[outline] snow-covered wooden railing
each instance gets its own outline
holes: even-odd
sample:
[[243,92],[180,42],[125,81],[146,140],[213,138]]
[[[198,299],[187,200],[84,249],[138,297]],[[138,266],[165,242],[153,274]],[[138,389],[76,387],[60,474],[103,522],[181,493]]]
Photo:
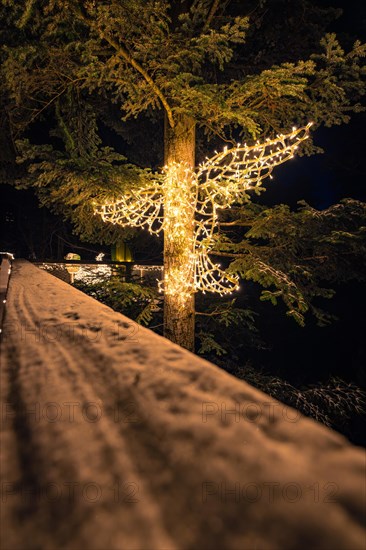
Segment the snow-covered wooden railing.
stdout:
[[308,419],[198,357],[143,328],[27,262],[16,261],[9,288],[2,349],[1,392],[2,406],[1,447],[2,549],[133,550],[213,550],[318,549],[355,550],[363,548],[366,533],[362,526],[364,451],[350,445],[343,437]]
[[0,261],[0,338],[1,338],[3,322],[5,312],[5,308],[7,292],[11,271],[11,262],[14,256],[10,253],[4,252],[6,253],[0,253],[1,258]]

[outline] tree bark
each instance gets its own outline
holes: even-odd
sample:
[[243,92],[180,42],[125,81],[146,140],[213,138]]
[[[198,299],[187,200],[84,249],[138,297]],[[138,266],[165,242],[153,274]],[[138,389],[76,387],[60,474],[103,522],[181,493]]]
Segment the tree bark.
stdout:
[[166,181],[164,186],[164,335],[170,340],[187,349],[194,351],[195,325],[195,304],[193,258],[194,246],[193,239],[195,206],[193,202],[195,197],[192,193],[192,175],[195,165],[195,122],[191,118],[183,116],[176,116],[174,129],[169,125],[169,121],[165,118],[164,146],[166,171]]

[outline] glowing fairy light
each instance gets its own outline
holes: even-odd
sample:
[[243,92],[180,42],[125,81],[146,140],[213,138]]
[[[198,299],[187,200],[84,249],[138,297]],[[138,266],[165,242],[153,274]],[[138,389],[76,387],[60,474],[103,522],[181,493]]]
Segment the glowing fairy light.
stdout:
[[[295,128],[287,135],[279,135],[274,139],[268,139],[262,144],[258,142],[252,146],[245,144],[230,149],[226,148],[200,164],[196,171],[184,167],[182,163],[171,163],[163,169],[163,182],[153,182],[147,187],[131,191],[119,199],[96,206],[96,213],[100,214],[105,221],[124,226],[145,227],[152,233],[166,232],[180,247],[185,260],[180,262],[179,268],[172,268],[165,272],[163,281],[159,281],[159,289],[170,295],[177,295],[183,301],[193,293],[199,291],[226,294],[238,289],[238,277],[227,273],[210,260],[210,254],[214,248],[218,217],[218,211],[227,208],[247,192],[259,187],[266,178],[272,178],[272,172],[275,167],[293,158],[298,145],[309,137],[310,124],[300,129]],[[187,227],[191,224],[192,212],[195,213],[193,231]]]

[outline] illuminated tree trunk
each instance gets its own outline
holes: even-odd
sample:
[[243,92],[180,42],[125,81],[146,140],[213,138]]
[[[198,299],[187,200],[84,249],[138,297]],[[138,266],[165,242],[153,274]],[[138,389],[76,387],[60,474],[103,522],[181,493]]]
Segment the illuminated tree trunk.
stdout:
[[195,310],[193,257],[194,247],[193,238],[195,206],[192,202],[192,173],[195,163],[195,124],[192,119],[182,116],[176,116],[174,129],[170,127],[166,118],[164,140],[165,162],[167,173],[164,188],[164,335],[172,341],[192,351],[194,350]]

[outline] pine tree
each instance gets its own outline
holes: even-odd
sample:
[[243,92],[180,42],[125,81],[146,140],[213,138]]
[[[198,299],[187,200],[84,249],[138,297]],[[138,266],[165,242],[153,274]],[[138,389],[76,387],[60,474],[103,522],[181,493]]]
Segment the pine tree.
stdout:
[[[94,223],[89,216],[93,199],[113,201],[123,193],[135,192],[160,178],[136,167],[110,149],[103,147],[98,132],[98,120],[106,120],[106,105],[119,105],[122,122],[147,115],[164,117],[164,165],[177,167],[181,193],[190,192],[192,181],[186,173],[194,174],[196,148],[201,154],[203,134],[214,143],[217,138],[235,146],[237,139],[251,142],[289,133],[293,125],[304,126],[312,120],[315,129],[323,124],[328,126],[348,121],[351,113],[360,110],[359,100],[364,92],[362,59],[366,48],[357,40],[347,54],[333,33],[323,36],[319,16],[326,22],[336,14],[332,9],[320,10],[305,0],[292,2],[292,15],[281,21],[277,5],[274,10],[265,2],[232,3],[228,9],[227,3],[214,0],[173,1],[123,0],[79,2],[75,0],[28,0],[2,2],[2,11],[7,23],[4,39],[2,79],[12,131],[20,133],[43,115],[56,124],[52,146],[35,147],[24,141],[20,144],[21,158],[30,164],[30,183],[36,186],[45,204],[57,204],[79,223],[79,231],[91,234]],[[266,286],[275,285],[276,290],[267,295],[273,301],[281,292],[293,315],[305,311],[301,294],[291,298],[296,284],[289,275],[273,268],[270,262],[229,242],[220,231],[215,238],[215,253],[240,253],[240,261],[231,265],[231,271],[257,280]],[[192,289],[180,304],[169,292],[165,297],[165,334],[174,341],[190,349],[194,346],[194,293]],[[168,228],[174,221],[165,218],[164,257],[166,275],[187,261],[187,250]],[[238,200],[237,219],[225,223],[242,223],[247,215],[249,198]],[[194,226],[195,211],[186,208],[175,215],[185,220],[186,229]],[[302,13],[303,33],[312,37],[302,40],[297,25],[296,12]],[[301,152],[309,154],[318,150],[309,139]],[[319,38],[319,46],[313,46],[313,37]],[[275,19],[268,22],[267,10]],[[193,239],[193,233],[186,236],[190,243]],[[59,147],[60,136],[64,145]],[[86,219],[88,230],[83,229]]]

